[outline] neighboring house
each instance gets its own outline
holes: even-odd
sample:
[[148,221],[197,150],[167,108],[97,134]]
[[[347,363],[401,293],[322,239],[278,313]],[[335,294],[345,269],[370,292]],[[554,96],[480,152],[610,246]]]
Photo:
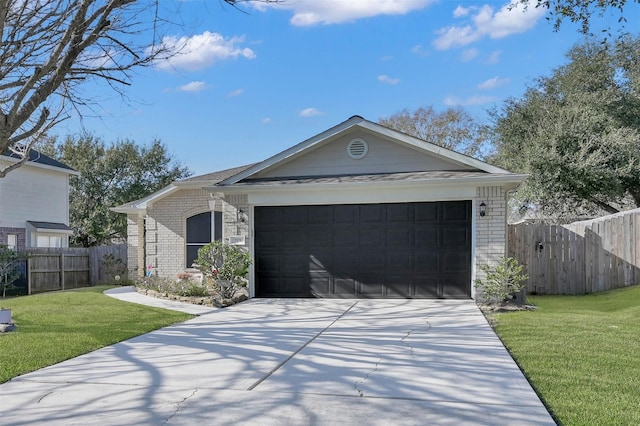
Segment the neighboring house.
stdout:
[[[32,149],[29,154],[29,160],[19,168],[7,174],[4,178],[0,178],[0,243],[21,250],[32,247],[68,247],[69,236],[73,233],[69,225],[69,176],[80,174],[64,164]],[[11,153],[0,154],[0,167],[18,161]]]
[[472,283],[481,264],[493,264],[506,254],[506,196],[526,178],[355,116],[260,163],[178,181],[147,197],[112,209],[128,216],[129,267],[137,268],[139,277],[148,269],[158,276],[174,277],[190,268],[199,248],[214,239],[245,246],[254,258],[249,278],[249,292],[252,297],[348,297],[468,298],[476,296]]

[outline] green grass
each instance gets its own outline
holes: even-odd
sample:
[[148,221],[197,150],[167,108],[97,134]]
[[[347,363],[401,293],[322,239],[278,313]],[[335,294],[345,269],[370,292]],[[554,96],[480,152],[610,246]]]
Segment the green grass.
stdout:
[[497,332],[559,424],[568,425],[640,425],[640,285],[610,292],[583,296],[546,296],[530,297],[529,301],[538,306],[537,310],[497,314]]
[[0,334],[0,384],[16,376],[71,358],[192,317],[188,314],[124,302],[102,294],[109,286],[98,286],[89,288],[13,298],[0,301],[0,307],[11,308],[13,321],[18,326],[15,331]]

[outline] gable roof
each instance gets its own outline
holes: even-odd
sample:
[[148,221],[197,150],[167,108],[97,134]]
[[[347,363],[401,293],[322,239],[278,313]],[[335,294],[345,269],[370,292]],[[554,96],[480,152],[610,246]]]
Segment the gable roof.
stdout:
[[[79,175],[79,172],[67,165],[34,149],[30,149],[28,153],[28,158],[27,163],[42,166],[48,168],[60,169],[70,174]],[[15,162],[19,161],[18,155],[6,149],[0,156],[4,160]]]
[[488,173],[509,175],[513,173],[508,171],[446,148],[435,145],[415,137],[367,120],[360,116],[354,115],[347,120],[323,132],[250,167],[220,182],[219,186],[232,185],[266,170],[275,168],[284,163],[300,156],[330,141],[339,135],[356,128],[362,129],[388,138],[401,145],[407,146],[424,153],[465,167],[470,170],[477,170]]
[[221,181],[230,177],[254,165],[252,164],[241,166],[187,178],[174,182],[163,188],[143,198],[111,208],[112,211],[120,213],[134,213],[145,209],[155,202],[167,196],[181,188],[188,189],[198,189],[207,186],[217,185]]

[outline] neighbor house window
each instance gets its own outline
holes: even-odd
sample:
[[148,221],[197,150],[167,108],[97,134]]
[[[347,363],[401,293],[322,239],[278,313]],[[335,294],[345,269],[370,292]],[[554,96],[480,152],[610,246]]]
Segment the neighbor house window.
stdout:
[[53,248],[58,248],[63,247],[63,237],[66,241],[66,236],[50,235],[38,233],[36,236],[36,247]]
[[222,212],[216,211],[199,214],[186,219],[186,267],[191,267],[193,263],[198,257],[198,250],[205,245],[213,241],[218,241],[222,240]]
[[8,234],[7,237],[7,247],[12,250],[17,250],[17,241],[18,243],[17,235],[13,234]]

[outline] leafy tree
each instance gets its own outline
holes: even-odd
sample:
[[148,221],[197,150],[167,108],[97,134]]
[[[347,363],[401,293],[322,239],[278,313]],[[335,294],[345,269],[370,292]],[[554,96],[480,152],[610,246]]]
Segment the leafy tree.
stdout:
[[470,156],[479,157],[484,156],[487,146],[487,135],[483,129],[463,108],[450,108],[441,112],[437,112],[430,107],[421,107],[412,112],[405,109],[389,117],[379,119],[378,123],[426,141]]
[[111,212],[108,208],[142,198],[166,186],[176,180],[191,175],[188,169],[171,160],[166,148],[160,141],[156,140],[149,146],[140,146],[129,140],[119,141],[113,144],[109,144],[91,135],[73,139],[69,137],[59,144],[50,143],[41,150],[82,173],[80,177],[71,177],[70,186],[70,225],[73,229],[72,244],[85,247],[106,244],[113,240],[126,238],[126,218],[122,215]]
[[[0,178],[27,161],[29,150],[44,134],[74,111],[80,112],[93,104],[91,98],[82,94],[82,87],[87,83],[101,81],[121,95],[132,80],[130,70],[176,54],[179,50],[169,49],[163,44],[159,25],[174,20],[173,16],[160,16],[160,0],[0,0],[0,154],[11,152],[19,161],[0,169]],[[222,0],[235,7],[245,0]],[[280,0],[254,0],[272,3]]]
[[601,43],[593,40],[574,46],[568,53],[569,62],[553,71],[552,76],[539,78],[526,92],[521,99],[508,99],[500,111],[492,111],[494,140],[498,152],[492,160],[503,168],[532,175],[517,195],[525,206],[533,204],[554,216],[603,211],[614,213],[627,206],[640,207],[640,70],[637,66],[640,60],[640,40],[627,37],[611,43]]
[[[536,0],[535,4],[529,0],[517,0],[526,7],[543,7],[549,10],[549,20],[553,22],[556,32],[560,27],[562,22],[568,19],[572,22],[580,24],[580,32],[586,35],[590,34],[591,21],[594,15],[603,16],[608,11],[617,10],[619,13],[618,21],[623,27],[627,20],[624,16],[624,9],[628,2],[627,0]],[[635,2],[640,4],[640,0],[631,0],[629,3]]]

